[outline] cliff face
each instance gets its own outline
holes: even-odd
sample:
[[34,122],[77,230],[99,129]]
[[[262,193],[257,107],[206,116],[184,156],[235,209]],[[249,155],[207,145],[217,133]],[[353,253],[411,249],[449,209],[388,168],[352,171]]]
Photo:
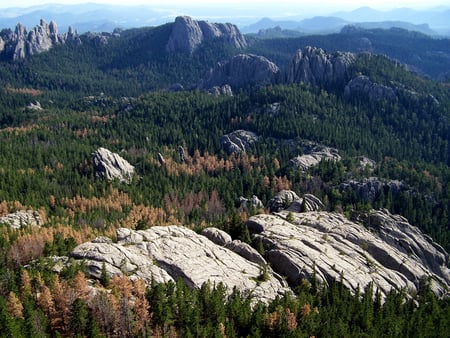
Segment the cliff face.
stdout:
[[103,148],[100,148],[92,154],[92,162],[94,167],[95,175],[100,178],[111,180],[117,179],[121,182],[130,183],[135,173],[134,167],[131,164],[116,153],[113,153],[107,149]]
[[243,48],[247,46],[247,43],[244,36],[240,32],[236,25],[228,23],[224,24],[220,23],[209,23],[205,21],[197,21],[187,16],[181,16],[176,18],[169,40],[166,46],[166,50],[169,52],[184,52],[191,53],[201,44],[206,41],[210,41],[214,39],[220,39],[236,48]]
[[320,48],[312,47],[307,46],[302,50],[298,50],[288,67],[285,78],[285,83],[295,83],[300,82],[309,83],[315,85],[325,85],[344,81],[349,67],[355,60],[355,56],[351,53],[347,53],[339,52],[331,54],[327,53]]
[[0,33],[0,53],[6,53],[7,57],[15,60],[24,59],[32,55],[47,51],[57,44],[63,44],[70,41],[71,42],[79,43],[81,42],[76,32],[71,27],[66,34],[59,34],[58,31],[57,24],[52,20],[49,25],[45,20],[41,20],[39,25],[36,26],[28,32],[25,26],[19,23],[13,31],[9,29],[2,30]]
[[251,54],[240,54],[235,56],[230,60],[218,63],[213,69],[211,69],[205,79],[199,84],[199,88],[204,89],[213,88],[211,87],[229,85],[233,89],[244,87],[251,85],[265,85],[273,83],[279,71],[278,66],[264,57]]
[[235,287],[244,294],[253,296],[255,300],[268,301],[289,291],[289,289],[281,277],[274,273],[269,267],[265,266],[265,260],[253,249],[246,244],[238,241],[232,241],[230,237],[219,230],[210,228],[202,235],[183,227],[175,226],[160,227],[155,226],[147,230],[136,231],[128,229],[117,229],[117,244],[106,238],[99,238],[91,242],[82,244],[75,248],[70,256],[76,260],[82,260],[86,265],[91,276],[99,279],[103,265],[109,275],[120,274],[126,274],[143,279],[149,284],[173,281],[181,277],[188,286],[199,289],[203,283],[210,282],[212,286],[222,282],[230,291]]
[[354,293],[362,291],[370,284],[384,297],[393,289],[415,294],[423,279],[429,279],[432,290],[439,296],[447,295],[450,285],[449,254],[401,216],[391,214],[386,210],[373,210],[356,216],[352,221],[341,214],[322,211],[323,203],[311,194],[300,198],[293,191],[281,191],[277,201],[271,201],[271,210],[279,210],[272,213],[252,216],[246,223],[255,243],[260,243],[264,249],[263,255],[249,245],[233,239],[224,231],[214,228],[206,228],[200,234],[181,226],[155,226],[145,230],[117,229],[117,243],[103,237],[79,245],[70,254],[74,261],[83,261],[91,277],[99,279],[104,267],[109,275],[124,274],[144,279],[148,283],[161,283],[182,278],[191,288],[199,288],[204,283],[222,283],[230,290],[235,287],[245,294],[252,294],[253,299],[266,302],[284,293],[288,293],[304,279],[311,280],[314,276],[320,284],[325,286],[337,280]]
[[292,286],[298,285],[303,278],[309,280],[314,274],[318,281],[326,285],[334,280],[342,280],[345,286],[354,292],[361,290],[370,283],[384,295],[393,289],[399,290],[403,289],[412,293],[416,292],[422,278],[430,278],[432,290],[439,295],[447,294],[450,283],[449,255],[438,245],[425,236],[415,227],[409,224],[403,217],[390,214],[387,210],[372,211],[356,222],[346,219],[342,214],[313,211],[300,213],[287,209],[271,215],[257,215],[250,218],[247,223],[249,230],[266,248],[265,257],[275,271],[287,278],[288,283]]

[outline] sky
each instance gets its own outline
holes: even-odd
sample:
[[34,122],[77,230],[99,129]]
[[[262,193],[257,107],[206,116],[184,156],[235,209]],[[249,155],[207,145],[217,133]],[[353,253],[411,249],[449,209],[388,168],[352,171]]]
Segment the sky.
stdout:
[[450,6],[450,0],[429,0],[425,1],[421,0],[372,0],[368,1],[354,0],[324,0],[320,1],[302,0],[280,0],[276,1],[270,0],[248,0],[244,1],[240,0],[191,0],[187,1],[177,0],[161,0],[157,1],[153,0],[61,0],[51,0],[47,1],[39,0],[0,0],[0,8],[17,7],[26,7],[45,4],[44,3],[76,4],[89,2],[94,3],[126,4],[133,5],[141,4],[160,7],[167,7],[180,6],[184,7],[193,6],[206,6],[211,8],[215,6],[225,6],[242,7],[247,9],[250,7],[265,7],[269,8],[274,6],[287,8],[291,7],[294,10],[299,8],[312,9],[347,10],[367,6],[377,9],[389,9],[405,7],[421,9],[428,8],[441,5]]

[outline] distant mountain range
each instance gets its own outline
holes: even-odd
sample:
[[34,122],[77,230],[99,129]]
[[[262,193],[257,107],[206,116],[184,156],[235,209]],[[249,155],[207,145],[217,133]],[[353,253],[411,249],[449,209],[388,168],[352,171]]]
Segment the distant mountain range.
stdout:
[[[389,11],[380,11],[367,7],[363,7],[352,11],[334,13],[328,16],[318,16],[306,19],[298,16],[264,18],[257,21],[259,12],[254,13],[246,18],[241,16],[235,16],[233,10],[223,11],[219,16],[211,9],[194,8],[189,10],[189,15],[212,21],[228,21],[238,25],[243,33],[257,33],[262,30],[278,27],[282,30],[286,30],[298,32],[305,34],[330,33],[337,32],[346,25],[350,24],[360,26],[364,28],[386,28],[397,27],[421,32],[425,34],[446,36],[450,35],[450,7],[439,7],[428,10],[417,10],[406,8],[397,9]],[[144,5],[138,6],[121,6],[90,3],[74,5],[49,4],[23,8],[11,8],[3,9],[0,14],[0,28],[14,28],[19,22],[28,28],[33,26],[41,19],[45,19],[49,23],[52,19],[58,23],[60,30],[66,31],[70,25],[80,33],[89,31],[94,32],[110,32],[117,28],[129,28],[149,26],[154,26],[173,21],[181,12],[169,7]]]

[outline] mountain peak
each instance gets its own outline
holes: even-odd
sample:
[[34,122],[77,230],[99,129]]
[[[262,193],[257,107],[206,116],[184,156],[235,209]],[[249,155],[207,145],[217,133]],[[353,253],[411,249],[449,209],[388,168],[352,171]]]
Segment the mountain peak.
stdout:
[[169,52],[173,52],[177,51],[191,53],[200,45],[204,42],[215,39],[219,39],[223,40],[235,48],[243,48],[247,46],[245,38],[234,24],[226,23],[210,23],[206,21],[197,21],[188,16],[178,16],[175,20],[169,40],[166,46],[166,50]]

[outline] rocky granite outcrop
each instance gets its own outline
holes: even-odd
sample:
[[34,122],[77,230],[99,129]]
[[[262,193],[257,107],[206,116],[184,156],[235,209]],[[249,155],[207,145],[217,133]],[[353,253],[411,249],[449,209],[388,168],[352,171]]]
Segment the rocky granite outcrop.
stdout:
[[321,145],[311,142],[305,142],[302,147],[303,147],[303,155],[298,156],[293,158],[289,161],[289,165],[298,170],[307,171],[311,167],[320,163],[322,160],[339,161],[341,160],[341,156],[339,154],[337,149]]
[[228,154],[235,153],[239,153],[246,152],[254,143],[258,141],[258,136],[254,133],[249,131],[241,130],[237,130],[233,132],[222,136],[221,141],[222,146]]
[[354,54],[345,52],[338,52],[331,54],[327,53],[321,48],[307,46],[302,50],[298,50],[289,65],[286,74],[285,82],[290,83],[296,83],[301,82],[319,86],[328,85],[336,83],[340,83],[346,79],[347,73],[350,66],[354,63],[355,59]]
[[94,167],[95,175],[98,177],[110,180],[118,179],[121,182],[130,183],[134,175],[134,166],[133,166],[119,155],[101,147],[96,151],[92,155],[92,162]]
[[247,46],[246,39],[235,25],[228,23],[211,23],[204,21],[197,21],[187,16],[180,16],[175,19],[169,39],[166,46],[166,50],[169,52],[182,52],[191,53],[204,42],[219,39],[236,48],[243,48]]
[[208,93],[209,93],[215,96],[219,96],[223,95],[228,96],[233,96],[233,92],[231,86],[228,84],[226,84],[222,86],[215,86],[211,88],[208,89]]
[[291,190],[280,190],[268,203],[268,207],[271,212],[277,212],[282,210],[286,210],[294,212],[311,211],[319,211],[324,209],[325,207],[320,199],[315,196],[311,194],[306,194],[301,197],[298,196],[297,193]]
[[395,180],[389,180],[381,179],[377,177],[368,177],[370,178],[365,178],[359,181],[357,180],[349,180],[339,184],[338,188],[340,192],[348,192],[350,191],[355,194],[358,199],[359,200],[365,203],[374,201],[378,197],[380,193],[385,191],[395,195],[408,188],[408,186],[401,181]]
[[392,215],[386,211],[373,211],[366,218],[370,228],[348,220],[341,214],[315,211],[299,213],[284,210],[275,214],[253,216],[246,222],[249,230],[257,240],[261,241],[265,248],[265,258],[276,272],[286,277],[291,286],[298,285],[302,279],[310,280],[314,275],[321,284],[327,285],[333,281],[342,279],[343,284],[353,292],[364,289],[370,283],[385,296],[391,289],[404,290],[412,293],[416,292],[422,278],[430,278],[432,291],[441,296],[447,293],[450,285],[449,255],[439,246],[426,237],[415,227],[409,224],[403,217]]
[[240,207],[246,208],[247,209],[250,207],[257,209],[261,209],[264,208],[264,204],[263,203],[256,195],[252,195],[252,197],[250,198],[246,198],[242,196],[240,196],[238,200]]
[[[86,266],[90,275],[99,279],[103,265],[109,275],[123,274],[144,279],[149,284],[153,282],[160,283],[175,280],[181,277],[188,286],[194,288],[200,288],[202,284],[209,282],[212,286],[222,282],[230,291],[235,287],[246,295],[252,295],[255,300],[268,301],[289,291],[289,289],[281,277],[273,273],[270,267],[264,267],[247,259],[227,248],[216,244],[206,237],[186,228],[177,226],[170,226],[164,227],[156,226],[149,229],[136,231],[122,228],[117,230],[117,242],[108,241],[104,238],[77,246],[70,255],[75,261],[82,260]],[[263,280],[262,275],[263,269],[267,269],[267,275]],[[243,249],[234,249],[238,252],[250,252]],[[238,242],[235,247],[240,247]]]
[[0,218],[0,224],[5,224],[15,229],[19,229],[25,227],[40,227],[44,223],[42,218],[38,211],[30,210],[21,210],[13,213],[8,214]]
[[397,96],[396,92],[393,88],[372,82],[368,76],[360,75],[350,81],[345,87],[344,91],[344,95],[347,99],[353,96],[360,96],[367,97],[370,101],[377,100],[386,100],[391,101],[395,100]]
[[264,57],[252,54],[239,54],[227,61],[219,62],[214,68],[210,70],[206,77],[199,83],[198,87],[201,89],[208,89],[217,86],[221,87],[228,84],[234,89],[255,85],[265,85],[273,83],[279,72],[278,66]]
[[[5,29],[0,32],[0,36],[3,43],[3,48],[0,49],[0,53],[6,53],[7,56],[13,60],[24,59],[32,55],[41,53],[47,51],[57,44],[63,44],[67,42],[71,42],[82,43],[75,31],[70,27],[67,33],[63,34],[59,34],[57,24],[52,20],[49,25],[45,20],[41,20],[39,25],[36,26],[28,32],[25,26],[19,23],[15,28],[15,30]],[[2,44],[0,43],[0,48]]]

